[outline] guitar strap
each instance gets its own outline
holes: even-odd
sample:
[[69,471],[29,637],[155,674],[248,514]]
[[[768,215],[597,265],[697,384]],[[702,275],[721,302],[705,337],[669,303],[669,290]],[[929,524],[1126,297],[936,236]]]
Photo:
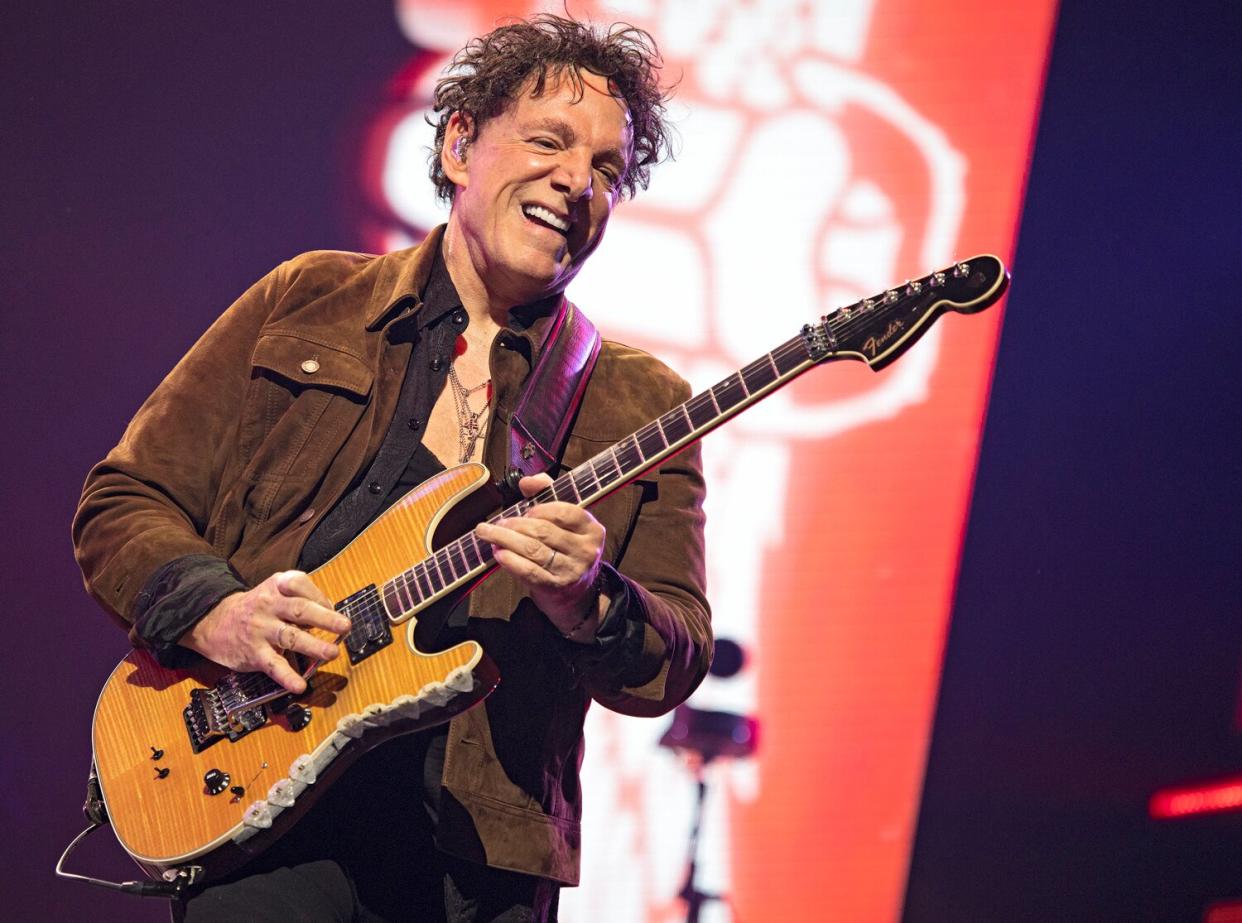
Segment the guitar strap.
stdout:
[[517,496],[517,482],[521,477],[549,471],[560,459],[573,420],[579,408],[586,385],[597,360],[602,339],[593,324],[574,304],[562,298],[560,309],[546,338],[538,360],[513,411],[509,426],[509,447],[505,486]]

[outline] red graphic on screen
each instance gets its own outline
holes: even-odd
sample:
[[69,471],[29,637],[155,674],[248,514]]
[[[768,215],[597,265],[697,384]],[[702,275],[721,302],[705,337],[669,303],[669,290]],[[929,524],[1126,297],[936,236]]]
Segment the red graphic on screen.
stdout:
[[[729,894],[738,919],[804,919],[807,906],[832,919],[895,920],[900,912],[960,548],[1001,313],[946,319],[897,364],[877,375],[860,364],[838,363],[813,372],[707,439],[710,591],[716,632],[747,650],[746,667],[730,678],[708,680],[689,704],[757,719],[763,731],[754,756],[711,764],[699,857],[699,887]],[[1054,6],[1050,0],[1006,4],[852,0],[834,3],[649,0],[612,9],[596,4],[574,5],[574,14],[604,23],[623,18],[655,33],[678,88],[672,108],[682,138],[676,162],[655,168],[651,188],[617,209],[603,245],[569,291],[607,335],[654,352],[704,388],[830,310],[979,251],[1011,258]],[[627,720],[594,708],[588,730],[583,888],[561,901],[566,920],[683,920],[680,901],[694,796],[694,778],[675,754],[656,745],[668,722]],[[371,211],[364,219],[375,250],[405,246],[445,218],[426,178],[426,99],[449,53],[505,16],[533,13],[533,5],[492,2],[443,7],[426,0],[400,0],[398,20],[417,49],[369,137],[363,179]],[[731,920],[729,904],[705,907],[704,920]]]

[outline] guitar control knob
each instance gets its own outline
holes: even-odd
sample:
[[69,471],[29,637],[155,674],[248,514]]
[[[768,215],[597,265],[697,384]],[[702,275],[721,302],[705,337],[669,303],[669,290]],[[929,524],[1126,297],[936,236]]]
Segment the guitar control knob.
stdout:
[[239,785],[230,787],[229,791],[234,797],[239,800],[245,795],[246,787]]
[[156,746],[151,746],[150,748],[152,752],[150,759],[154,761],[157,761],[163,758],[164,754],[164,750],[154,747]]
[[166,767],[156,767],[155,769],[156,777],[161,780],[167,777],[170,773],[170,769]]
[[290,706],[286,711],[285,716],[288,721],[290,728],[295,731],[299,731],[303,729],[310,723],[312,716],[310,708],[300,705],[295,704]]
[[228,788],[231,778],[229,774],[218,769],[214,768],[205,773],[203,780],[207,793],[211,795],[219,795]]

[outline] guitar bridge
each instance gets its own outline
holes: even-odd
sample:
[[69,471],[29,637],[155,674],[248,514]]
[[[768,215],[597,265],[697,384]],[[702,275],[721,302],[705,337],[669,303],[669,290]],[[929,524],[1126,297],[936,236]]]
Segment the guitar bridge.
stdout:
[[183,709],[183,717],[193,751],[197,754],[224,737],[234,742],[268,722],[268,714],[265,705],[244,706],[244,698],[240,700],[244,678],[235,673],[229,673],[210,689],[195,689],[191,691],[189,704]]

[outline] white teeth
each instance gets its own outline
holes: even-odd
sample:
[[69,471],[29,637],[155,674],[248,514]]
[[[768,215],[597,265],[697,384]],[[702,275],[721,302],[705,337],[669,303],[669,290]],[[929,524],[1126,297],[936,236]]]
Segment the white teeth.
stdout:
[[570,223],[562,219],[546,208],[536,205],[534,206],[525,206],[524,211],[527,215],[538,218],[548,224],[558,229],[563,233],[569,231]]

